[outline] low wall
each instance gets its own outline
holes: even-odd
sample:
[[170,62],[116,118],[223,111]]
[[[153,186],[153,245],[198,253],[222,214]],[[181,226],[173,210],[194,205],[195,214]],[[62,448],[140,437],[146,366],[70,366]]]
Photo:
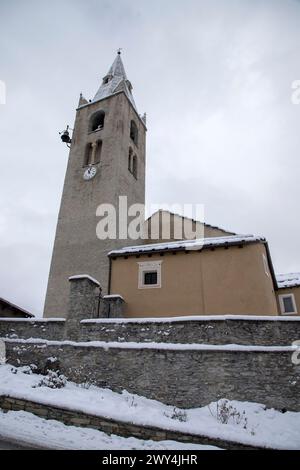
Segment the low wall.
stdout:
[[[125,320],[85,320],[77,322],[75,330],[77,337],[71,339],[80,341],[155,342],[218,344],[265,345],[291,345],[293,341],[300,340],[300,320],[277,317],[273,320],[260,318],[242,317],[235,318],[231,317],[206,317],[202,319],[198,317],[189,317],[188,319],[158,320],[146,320],[141,321]],[[68,337],[65,330],[66,321],[52,320],[6,320],[0,319],[0,337],[28,339],[33,337],[51,340],[61,340]]]
[[69,379],[79,383],[87,382],[119,392],[123,390],[183,408],[200,407],[222,398],[233,400],[249,401],[262,403],[270,407],[300,411],[300,365],[293,364],[291,360],[292,352],[290,347],[282,348],[258,347],[254,348],[240,347],[224,347],[176,345],[169,344],[162,347],[146,347],[138,343],[119,346],[107,344],[99,345],[51,342],[37,342],[8,340],[6,344],[7,348],[7,362],[16,365],[36,364],[39,370],[44,370],[48,357],[54,357],[58,359],[61,372]]
[[127,422],[113,420],[105,417],[92,415],[73,410],[66,409],[59,407],[43,404],[13,397],[0,396],[0,408],[5,411],[13,410],[18,411],[23,410],[34,414],[42,418],[58,420],[68,425],[87,427],[99,430],[109,434],[113,434],[125,437],[134,437],[139,439],[159,441],[166,440],[173,440],[188,443],[217,446],[224,449],[233,450],[248,450],[257,449],[257,447],[252,446],[210,437],[192,434],[149,426],[144,426]]
[[46,319],[14,319],[8,318],[6,319],[0,318],[0,337],[7,338],[21,338],[25,339],[32,338],[37,338],[60,341],[64,338],[65,324],[65,319],[52,319],[54,320]]
[[129,342],[133,341],[150,342],[192,343],[213,344],[269,345],[291,345],[293,341],[300,340],[300,320],[274,317],[271,321],[265,317],[258,319],[249,317],[239,318],[230,317],[226,318],[206,317],[202,319],[198,317],[190,317],[186,319],[161,320],[157,319],[149,321],[145,319],[141,321],[125,320],[118,321],[108,320],[83,320],[80,325],[80,332],[79,341],[108,341]]

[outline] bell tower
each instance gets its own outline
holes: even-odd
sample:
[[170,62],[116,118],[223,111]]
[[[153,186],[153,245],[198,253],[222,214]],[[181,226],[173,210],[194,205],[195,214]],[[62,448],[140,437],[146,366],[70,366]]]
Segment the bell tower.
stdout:
[[117,55],[93,100],[87,101],[81,94],[76,115],[57,226],[44,309],[44,317],[65,317],[67,312],[69,291],[69,277],[78,274],[87,274],[97,279],[100,283],[104,293],[107,293],[109,272],[108,252],[121,246],[133,244],[131,240],[106,239],[102,240],[97,237],[96,228],[99,219],[96,215],[97,207],[101,204],[111,204],[118,210],[119,196],[127,196],[128,206],[136,203],[145,204],[145,146],[146,128],[145,119],[138,114],[132,93],[132,86],[126,75],[120,51]]

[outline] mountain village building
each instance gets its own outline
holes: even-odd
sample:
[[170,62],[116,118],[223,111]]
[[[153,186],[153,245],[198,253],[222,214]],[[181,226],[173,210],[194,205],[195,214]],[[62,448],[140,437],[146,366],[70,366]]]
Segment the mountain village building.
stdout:
[[[117,217],[123,216],[118,211],[118,202],[120,197],[126,196],[128,205],[145,203],[146,115],[141,116],[138,112],[132,94],[132,85],[126,75],[119,51],[93,100],[87,101],[81,94],[76,115],[55,240],[45,304],[44,317],[65,317],[68,311],[69,297],[69,279],[74,280],[78,276],[95,279],[101,284],[94,296],[106,302],[114,298],[121,298],[123,303],[120,315],[128,317],[163,317],[201,315],[300,315],[300,274],[275,275],[267,240],[261,237],[239,234],[190,219],[190,230],[177,240],[176,230],[187,218],[161,210],[151,216],[143,225],[144,237],[134,241],[129,238],[99,239],[96,232],[98,209],[99,204],[109,204],[116,208]],[[92,306],[86,316],[93,317],[101,316],[101,309]],[[151,222],[158,221],[159,232],[153,237],[150,230]],[[202,237],[194,238],[195,227],[202,230]],[[167,223],[160,217],[164,214],[168,216]],[[109,316],[110,309],[106,310],[105,316]]]
[[[89,101],[80,96],[72,137],[67,128],[60,137],[70,148],[51,264],[43,318],[11,318],[29,314],[3,300],[0,322],[0,361],[7,372],[0,396],[0,411],[25,411],[46,419],[58,420],[68,425],[97,429],[103,433],[153,441],[174,441],[206,444],[217,433],[213,444],[220,448],[260,448],[266,450],[265,432],[237,421],[236,444],[230,426],[227,443],[223,429],[218,432],[218,410],[236,410],[230,403],[241,402],[241,417],[244,404],[265,414],[268,422],[277,411],[300,412],[299,349],[300,325],[300,274],[275,275],[267,240],[260,236],[236,233],[201,221],[179,215],[165,209],[157,211],[145,220],[143,205],[145,201],[146,119],[138,113],[132,94],[132,86],[125,73],[119,52],[93,100]],[[213,433],[202,424],[198,433],[191,413],[211,404],[215,407]],[[121,202],[126,200],[128,208],[139,203],[140,217],[124,211]],[[158,421],[145,420],[145,409],[151,418],[150,399]],[[100,399],[94,401],[86,389],[91,385]],[[130,396],[141,400],[142,406],[137,411]],[[49,390],[64,383],[67,378],[67,390]],[[161,406],[168,405],[167,412],[156,415]],[[289,446],[291,431],[283,441]],[[128,405],[127,411],[120,401],[121,396]],[[78,398],[76,388],[85,394]]]

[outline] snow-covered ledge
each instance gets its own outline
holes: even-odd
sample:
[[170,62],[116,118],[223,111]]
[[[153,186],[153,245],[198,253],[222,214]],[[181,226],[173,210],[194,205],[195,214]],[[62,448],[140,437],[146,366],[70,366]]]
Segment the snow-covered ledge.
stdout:
[[103,318],[118,319],[122,319],[124,316],[125,305],[125,301],[123,297],[121,295],[117,294],[109,294],[111,295],[107,295],[103,296],[102,301],[102,305],[103,309],[102,309],[101,314],[102,320]]
[[255,322],[259,321],[268,322],[300,322],[300,316],[272,316],[238,315],[194,315],[190,316],[176,316],[154,317],[118,318],[103,318],[85,319],[80,322],[83,323],[100,323],[104,322],[109,323],[164,323],[199,322],[205,322],[244,321]]
[[100,287],[100,283],[94,278],[91,276],[87,274],[78,274],[80,275],[76,275],[69,277],[69,281],[74,281],[86,279],[90,281],[99,287]]
[[29,323],[38,323],[36,322],[42,323],[61,322],[65,322],[65,318],[55,318],[57,317],[49,318],[36,317],[28,318],[20,318],[6,317],[2,317],[4,318],[0,318],[0,322],[10,322]]

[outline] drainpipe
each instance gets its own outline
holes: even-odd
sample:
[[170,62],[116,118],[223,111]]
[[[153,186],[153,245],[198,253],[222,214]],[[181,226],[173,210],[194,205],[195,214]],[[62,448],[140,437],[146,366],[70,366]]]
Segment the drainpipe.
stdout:
[[111,279],[112,265],[112,261],[110,256],[109,258],[109,272],[108,287],[108,295],[112,294],[111,293]]

